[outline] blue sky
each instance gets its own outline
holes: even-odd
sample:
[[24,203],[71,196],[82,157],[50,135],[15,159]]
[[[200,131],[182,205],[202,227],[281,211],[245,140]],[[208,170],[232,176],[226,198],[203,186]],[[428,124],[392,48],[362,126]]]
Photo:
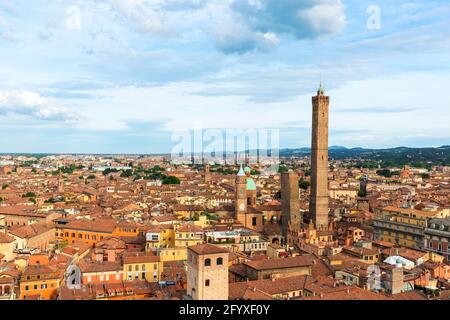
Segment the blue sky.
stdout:
[[[175,143],[170,136],[178,130],[190,129],[200,122],[204,128],[279,128],[281,147],[301,147],[310,145],[311,98],[321,78],[331,99],[330,113],[330,144],[352,147],[435,146],[450,144],[450,9],[450,1],[348,0],[84,0],[0,0],[0,152],[111,153],[146,153],[169,152]],[[380,28],[367,28],[375,10],[380,12]]]

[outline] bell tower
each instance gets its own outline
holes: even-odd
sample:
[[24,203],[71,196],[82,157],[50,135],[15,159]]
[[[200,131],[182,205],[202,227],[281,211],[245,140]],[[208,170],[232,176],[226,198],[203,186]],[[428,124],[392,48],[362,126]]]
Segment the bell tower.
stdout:
[[238,221],[240,216],[247,213],[247,203],[246,188],[246,184],[247,178],[241,164],[240,169],[236,177],[236,182],[235,205],[236,219],[237,217]]

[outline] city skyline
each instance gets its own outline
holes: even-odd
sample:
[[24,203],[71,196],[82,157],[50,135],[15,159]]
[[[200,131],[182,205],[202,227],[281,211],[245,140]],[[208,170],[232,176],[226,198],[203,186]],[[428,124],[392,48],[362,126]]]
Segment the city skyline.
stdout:
[[[449,144],[450,134],[446,120],[450,115],[447,100],[442,95],[450,83],[450,48],[448,27],[450,4],[437,1],[364,1],[312,0],[299,3],[295,1],[203,1],[199,0],[143,1],[104,0],[91,5],[80,1],[60,1],[50,4],[40,0],[26,5],[6,0],[0,2],[0,115],[1,153],[130,153],[139,154],[170,153],[174,143],[170,139],[173,132],[192,129],[199,120],[206,128],[277,128],[280,133],[280,148],[298,148],[309,145],[311,127],[309,101],[321,78],[333,104],[330,110],[330,144],[350,147],[385,148],[401,146],[418,147],[436,147]],[[380,19],[370,26],[370,18],[378,15]]]

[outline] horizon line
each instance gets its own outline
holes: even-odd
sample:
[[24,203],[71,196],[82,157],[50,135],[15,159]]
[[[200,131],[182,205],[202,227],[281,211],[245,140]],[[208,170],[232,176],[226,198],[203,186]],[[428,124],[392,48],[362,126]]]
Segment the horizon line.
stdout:
[[[112,152],[114,153],[102,152],[98,153],[92,152],[93,153],[85,152],[0,152],[0,156],[28,155],[93,155],[114,156],[112,155],[121,156],[170,156],[173,154],[169,152],[141,153],[120,153]],[[375,151],[380,150],[387,150],[403,148],[408,149],[438,149],[443,148],[450,147],[450,144],[446,145],[436,146],[425,146],[421,147],[411,146],[382,147],[373,148],[367,147],[352,147],[338,146],[334,145],[327,148],[332,151],[341,149],[342,150],[352,150],[359,149]],[[215,153],[247,153],[251,151],[266,151],[269,149],[252,149],[250,150],[229,151],[219,150]],[[292,150],[311,149],[311,147],[287,147],[283,148],[274,149],[274,151]],[[198,155],[202,153],[194,153],[193,156]]]

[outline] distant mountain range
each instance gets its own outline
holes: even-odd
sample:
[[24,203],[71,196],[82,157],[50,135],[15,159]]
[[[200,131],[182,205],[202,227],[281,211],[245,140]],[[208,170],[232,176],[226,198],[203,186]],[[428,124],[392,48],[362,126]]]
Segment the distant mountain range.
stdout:
[[[389,161],[398,163],[421,162],[429,162],[450,164],[450,145],[443,146],[434,148],[430,147],[424,148],[419,148],[401,147],[382,149],[352,148],[348,148],[341,146],[329,146],[329,158],[337,160],[348,158],[353,158],[367,160],[376,160]],[[280,157],[305,156],[310,154],[311,149],[304,147],[305,148],[291,149],[280,149]]]

